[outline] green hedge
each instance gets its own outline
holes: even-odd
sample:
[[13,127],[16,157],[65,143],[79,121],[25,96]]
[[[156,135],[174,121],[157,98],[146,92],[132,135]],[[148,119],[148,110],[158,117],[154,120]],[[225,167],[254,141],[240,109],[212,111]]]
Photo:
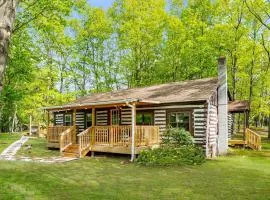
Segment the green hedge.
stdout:
[[174,128],[169,128],[165,133],[160,147],[158,148],[145,150],[140,153],[136,161],[138,163],[144,165],[158,165],[162,166],[171,165],[193,165],[200,164],[205,162],[205,156],[204,152],[201,148],[194,145],[192,135],[191,137],[190,133],[182,129]]

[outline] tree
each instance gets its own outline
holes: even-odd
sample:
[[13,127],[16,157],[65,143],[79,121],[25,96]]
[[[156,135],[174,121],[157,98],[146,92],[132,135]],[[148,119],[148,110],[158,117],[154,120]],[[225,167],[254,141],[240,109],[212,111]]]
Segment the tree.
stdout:
[[2,90],[3,84],[3,79],[5,68],[7,64],[8,51],[9,41],[11,36],[13,24],[15,17],[16,0],[0,0],[0,91]]

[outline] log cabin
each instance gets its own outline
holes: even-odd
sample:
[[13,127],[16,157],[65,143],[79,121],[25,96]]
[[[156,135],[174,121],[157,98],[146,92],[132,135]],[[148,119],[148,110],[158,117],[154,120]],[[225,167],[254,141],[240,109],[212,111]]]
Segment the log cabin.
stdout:
[[212,157],[218,155],[226,154],[228,146],[228,112],[227,77],[226,62],[225,58],[218,59],[218,77],[169,83],[140,88],[135,88],[119,90],[111,92],[91,94],[80,98],[73,102],[59,106],[54,106],[45,108],[48,112],[48,122],[53,122],[48,127],[47,139],[49,148],[59,148],[61,153],[65,156],[83,157],[90,152],[105,152],[127,154],[131,154],[131,160],[134,160],[134,156],[144,149],[153,147],[158,145],[163,134],[167,127],[176,127],[183,128],[191,133],[194,139],[194,143],[202,147],[207,157]]

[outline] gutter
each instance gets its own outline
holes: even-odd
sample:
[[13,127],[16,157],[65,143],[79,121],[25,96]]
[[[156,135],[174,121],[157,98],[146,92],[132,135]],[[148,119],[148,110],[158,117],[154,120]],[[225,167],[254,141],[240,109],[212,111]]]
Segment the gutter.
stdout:
[[138,102],[141,100],[139,99],[129,98],[127,99],[114,100],[104,101],[93,102],[85,103],[79,103],[67,105],[59,106],[46,107],[42,107],[43,110],[53,110],[69,108],[79,107],[88,106],[97,106],[101,105],[116,104],[122,104],[120,103],[126,104],[124,103]]

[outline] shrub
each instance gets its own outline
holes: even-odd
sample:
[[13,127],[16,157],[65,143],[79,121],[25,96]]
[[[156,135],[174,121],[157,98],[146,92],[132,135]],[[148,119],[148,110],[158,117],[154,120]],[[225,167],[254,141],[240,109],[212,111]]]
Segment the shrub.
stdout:
[[182,129],[170,128],[165,132],[164,137],[162,141],[162,145],[158,148],[145,150],[140,153],[136,162],[140,164],[147,165],[157,165],[161,166],[172,165],[191,165],[200,164],[205,161],[205,155],[203,151],[200,147],[196,147],[193,143],[192,137],[189,132]]
[[163,135],[162,142],[161,144],[164,146],[171,146],[178,147],[184,145],[193,145],[193,139],[190,133],[187,131],[183,129],[175,128],[168,128]]

